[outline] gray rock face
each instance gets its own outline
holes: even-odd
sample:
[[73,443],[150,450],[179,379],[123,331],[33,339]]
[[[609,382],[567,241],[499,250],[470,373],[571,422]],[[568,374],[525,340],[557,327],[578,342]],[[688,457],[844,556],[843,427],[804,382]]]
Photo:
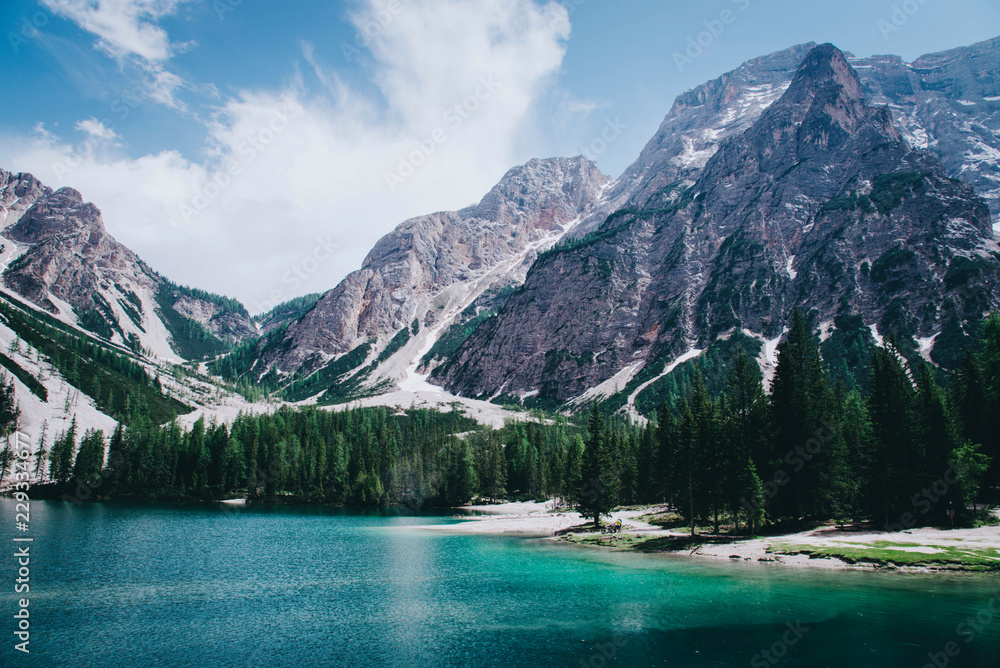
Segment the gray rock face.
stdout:
[[0,169],[0,230],[16,222],[25,211],[39,198],[51,194],[52,190],[41,183],[32,174],[12,173]]
[[380,240],[365,259],[361,269],[349,275],[298,322],[289,327],[280,351],[272,351],[267,361],[283,372],[298,370],[307,360],[311,363],[348,351],[373,336],[383,344],[402,328],[418,319],[424,328],[443,324],[443,319],[498,280],[514,281],[526,271],[541,244],[550,243],[596,206],[608,181],[594,164],[580,157],[571,159],[534,160],[513,169],[478,204],[456,212],[439,213],[408,220]]
[[969,185],[951,179],[931,152],[914,149],[900,134],[887,107],[869,104],[862,82],[843,54],[830,44],[811,49],[782,96],[745,131],[722,142],[689,188],[659,180],[653,169],[635,191],[634,205],[610,217],[595,235],[542,255],[532,268],[522,289],[510,298],[497,318],[487,321],[468,339],[438,376],[448,390],[469,396],[535,392],[559,402],[577,396],[630,364],[659,356],[672,357],[743,328],[770,338],[780,334],[793,305],[811,311],[822,321],[854,313],[885,331],[926,336],[940,329],[943,317],[974,317],[1000,305],[1000,251],[993,237],[988,207]]
[[[873,104],[890,106],[899,132],[915,148],[926,148],[937,156],[949,176],[970,184],[989,204],[995,220],[1000,212],[1000,38],[923,57],[910,64],[895,56],[876,56],[869,58],[847,58],[860,77],[864,93]],[[648,142],[638,158],[614,184],[600,213],[606,216],[619,208],[641,206],[658,190],[674,182],[692,182],[723,141],[746,130],[786,90],[806,54],[816,45],[810,42],[748,61],[738,68],[679,95],[654,137]],[[575,234],[581,236],[598,228],[605,218],[595,214],[578,227]]]
[[734,70],[678,96],[654,137],[646,145],[638,158],[617,181],[613,196],[628,191],[628,205],[641,205],[662,188],[677,181],[693,181],[724,140],[747,130],[770,105],[781,97],[804,58],[815,45],[809,43],[750,60]]
[[900,131],[914,147],[928,149],[937,156],[949,176],[970,184],[989,204],[995,220],[1000,214],[1000,37],[970,46],[924,56],[909,64],[894,56],[882,56],[865,59],[849,59],[860,74],[865,92],[874,104],[889,104]]
[[[164,281],[131,251],[107,233],[98,207],[84,201],[81,194],[72,188],[63,188],[54,192],[29,174],[12,174],[0,169],[0,211],[8,225],[2,234],[11,241],[29,247],[4,272],[3,279],[5,286],[54,314],[62,312],[56,300],[66,303],[80,314],[97,313],[106,323],[95,328],[120,344],[132,341],[156,354],[170,353],[164,347],[164,327],[157,314],[154,297]],[[222,312],[216,304],[184,295],[172,306],[180,315],[195,320],[226,341],[236,342],[258,334],[248,316]]]
[[4,275],[6,286],[53,312],[59,311],[49,297],[53,296],[84,310],[100,308],[95,296],[100,295],[101,283],[119,276],[123,279],[131,279],[140,286],[151,287],[154,281],[135,255],[107,234],[99,210],[92,204],[84,202],[79,192],[70,188],[62,188],[54,193],[41,196],[5,234],[14,241],[31,247]]
[[183,316],[203,325],[214,335],[221,340],[234,345],[249,338],[255,338],[259,335],[257,329],[253,324],[246,312],[238,313],[227,311],[217,304],[189,295],[183,294],[177,296],[172,304],[173,310]]

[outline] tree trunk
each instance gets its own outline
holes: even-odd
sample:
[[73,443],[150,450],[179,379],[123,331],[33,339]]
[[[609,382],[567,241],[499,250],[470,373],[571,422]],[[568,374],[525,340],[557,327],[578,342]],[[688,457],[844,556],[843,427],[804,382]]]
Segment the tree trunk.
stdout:
[[695,536],[695,518],[694,514],[693,491],[693,474],[689,466],[689,508],[691,524],[691,537]]

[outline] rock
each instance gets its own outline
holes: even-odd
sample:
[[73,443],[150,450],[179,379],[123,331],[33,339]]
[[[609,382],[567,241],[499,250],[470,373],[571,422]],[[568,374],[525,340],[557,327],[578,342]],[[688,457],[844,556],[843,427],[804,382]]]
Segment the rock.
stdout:
[[[772,338],[780,335],[794,306],[822,321],[853,312],[888,334],[929,336],[940,330],[946,317],[972,319],[1000,306],[1000,250],[993,236],[987,204],[969,186],[950,179],[932,153],[913,148],[901,137],[888,108],[870,104],[855,70],[836,46],[822,45],[811,50],[784,94],[749,129],[723,143],[690,188],[662,190],[642,207],[610,217],[594,238],[539,256],[522,288],[509,299],[499,316],[478,327],[438,378],[449,391],[471,397],[532,393],[559,404],[577,396],[638,361],[675,358],[693,347],[704,348],[721,336],[744,329]],[[976,265],[975,272],[953,270]]]
[[[4,272],[3,279],[6,286],[46,310],[72,321],[74,313],[62,313],[57,301],[66,302],[83,319],[83,324],[113,342],[125,345],[132,343],[157,355],[168,356],[173,352],[162,347],[166,328],[159,316],[154,297],[166,281],[106,231],[100,210],[94,204],[85,202],[80,192],[67,186],[54,192],[29,174],[12,174],[0,169],[0,212],[8,226],[3,233],[7,238],[29,248]],[[185,296],[175,302],[174,307],[178,314],[200,323],[223,340],[233,343],[258,335],[247,313],[221,313],[217,306],[199,297]]]
[[298,370],[307,360],[321,359],[347,352],[373,337],[381,349],[399,330],[417,321],[421,329],[438,327],[468,305],[470,292],[481,292],[495,283],[503,285],[520,282],[537,254],[531,249],[548,239],[550,243],[597,204],[608,181],[592,162],[580,157],[569,159],[534,160],[513,169],[478,204],[456,212],[437,213],[406,221],[379,241],[365,259],[361,269],[349,275],[337,287],[324,295],[313,310],[288,329],[282,347],[265,353],[267,363],[286,372]]

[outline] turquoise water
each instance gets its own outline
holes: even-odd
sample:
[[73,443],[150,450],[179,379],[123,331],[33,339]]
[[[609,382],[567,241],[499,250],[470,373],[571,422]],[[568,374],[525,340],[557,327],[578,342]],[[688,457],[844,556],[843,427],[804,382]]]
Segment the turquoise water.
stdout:
[[[13,501],[0,501],[7,537],[31,535],[30,656],[14,651],[16,565],[9,548],[0,579],[6,593],[0,666],[147,666],[575,666],[925,666],[929,652],[948,666],[1000,666],[1000,619],[988,611],[992,596],[1000,596],[1000,579],[994,576],[929,576],[842,572],[609,552],[530,539],[453,535],[412,528],[416,524],[452,522],[445,518],[385,517],[314,508],[254,507],[228,511],[213,505],[174,505],[33,503],[29,533],[15,532]],[[981,625],[972,640],[955,627],[979,612]],[[944,654],[950,641],[958,656]]]

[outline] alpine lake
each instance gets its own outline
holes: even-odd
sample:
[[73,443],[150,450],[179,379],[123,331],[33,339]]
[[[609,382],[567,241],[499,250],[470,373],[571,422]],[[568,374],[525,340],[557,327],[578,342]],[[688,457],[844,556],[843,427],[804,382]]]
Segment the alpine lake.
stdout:
[[[32,502],[28,531],[16,530],[14,499],[0,500],[9,526],[4,563],[7,597],[0,665],[34,667],[206,666],[210,667],[449,666],[692,666],[1000,666],[1000,576],[842,571],[606,550],[532,538],[449,534],[418,527],[460,521],[450,516],[417,516],[301,506]],[[28,600],[28,653],[15,649],[22,599]],[[27,559],[29,592],[15,593],[20,569]]]

